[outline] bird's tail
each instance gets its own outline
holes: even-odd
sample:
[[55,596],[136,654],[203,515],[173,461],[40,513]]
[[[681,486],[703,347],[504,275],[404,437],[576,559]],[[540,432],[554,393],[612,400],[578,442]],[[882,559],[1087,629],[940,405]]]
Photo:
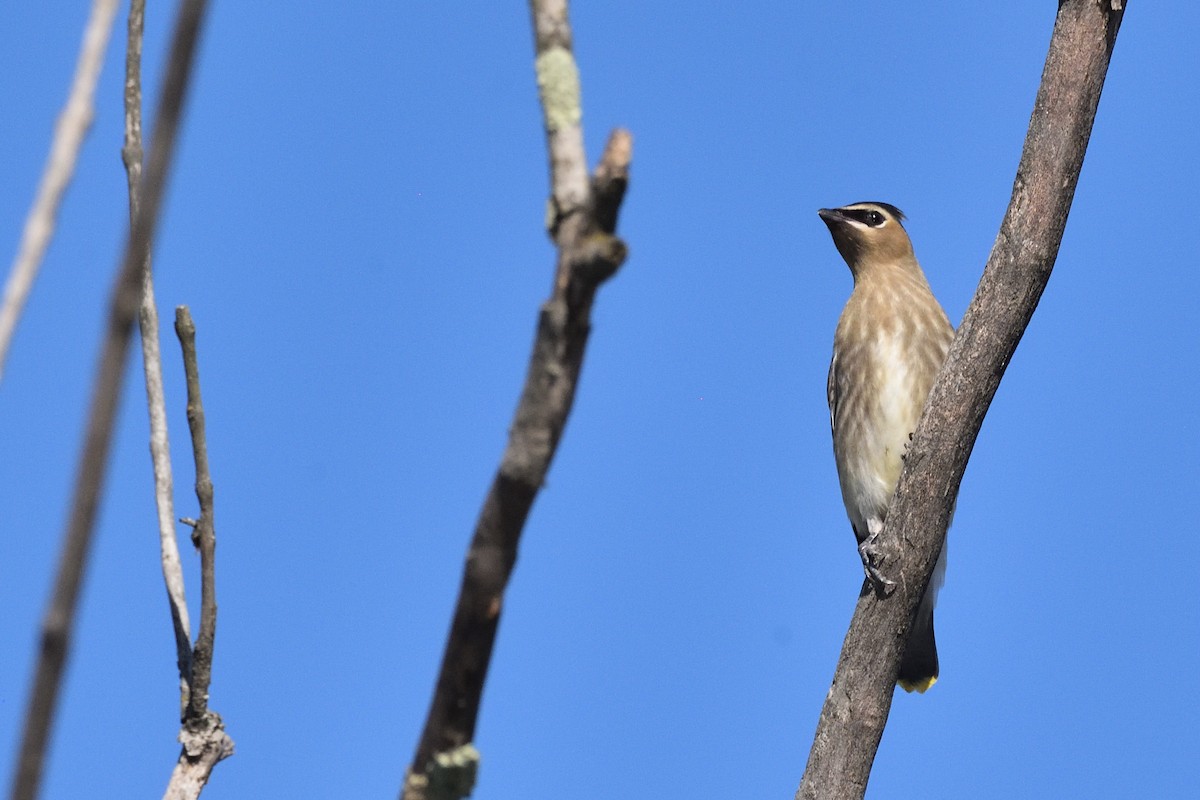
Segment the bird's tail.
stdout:
[[923,693],[938,680],[939,668],[934,632],[933,605],[927,596],[923,601],[909,634],[904,654],[902,658],[897,680],[898,685],[906,691]]

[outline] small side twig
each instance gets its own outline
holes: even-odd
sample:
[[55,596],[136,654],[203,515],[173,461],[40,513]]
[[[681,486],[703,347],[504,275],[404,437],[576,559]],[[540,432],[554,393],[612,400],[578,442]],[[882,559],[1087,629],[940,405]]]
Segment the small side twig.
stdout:
[[[159,322],[154,291],[151,259],[148,250],[144,255],[142,282],[142,300],[139,318],[150,433],[150,441],[160,546],[160,559],[172,620],[181,693],[180,710],[181,716],[188,703],[191,668],[190,620],[185,597],[184,581],[177,542],[173,503],[173,482],[166,414],[159,335]],[[143,36],[145,0],[131,0],[128,18],[125,89],[125,137],[122,156],[127,175],[131,227],[137,217],[143,153],[141,115],[141,59]]]
[[52,595],[43,621],[39,654],[27,708],[11,796],[16,800],[33,800],[38,793],[49,736],[70,644],[78,599],[106,470],[114,423],[133,325],[141,300],[143,266],[154,237],[181,116],[207,0],[184,0],[178,11],[166,73],[156,113],[155,133],[142,190],[141,204],[125,248],[110,297],[108,316],[62,550]]
[[176,310],[175,328],[182,350],[187,391],[187,417],[192,440],[195,469],[195,490],[201,514],[193,524],[192,541],[200,553],[202,577],[201,600],[201,621],[193,656],[192,691],[185,720],[198,718],[206,713],[215,635],[216,613],[214,559],[215,555],[214,492],[208,461],[205,416],[201,393],[195,341],[196,328],[187,306],[178,306]]
[[196,477],[195,489],[200,510],[199,518],[180,520],[193,527],[192,539],[200,553],[202,577],[201,594],[201,616],[198,635],[191,659],[191,682],[188,702],[184,711],[180,737],[183,747],[164,796],[165,800],[194,800],[206,784],[215,765],[233,753],[234,744],[225,732],[220,715],[208,709],[208,704],[217,616],[215,589],[215,536],[212,482],[208,462],[205,421],[195,343],[195,326],[187,306],[176,308],[175,329],[182,348],[187,390],[187,415],[192,442]]
[[94,116],[94,94],[118,5],[117,0],[95,0],[85,32],[69,96],[57,122],[49,156],[34,203],[27,218],[18,252],[8,277],[0,310],[0,380],[17,325],[54,232],[59,206],[73,175],[79,151]]

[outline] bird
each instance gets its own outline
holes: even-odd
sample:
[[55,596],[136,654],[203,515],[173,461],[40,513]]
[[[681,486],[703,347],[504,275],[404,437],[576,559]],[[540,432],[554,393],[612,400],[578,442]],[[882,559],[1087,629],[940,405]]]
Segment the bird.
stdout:
[[[835,458],[843,501],[855,535],[868,581],[885,592],[895,585],[878,571],[876,546],[912,435],[954,336],[954,328],[934,294],[918,262],[903,223],[905,216],[896,206],[880,202],[860,202],[837,208],[823,208],[818,211],[853,276],[853,289],[837,323],[827,386]],[[905,691],[924,693],[940,676],[933,622],[934,605],[945,575],[946,550],[944,541],[934,572],[912,625],[896,681]]]

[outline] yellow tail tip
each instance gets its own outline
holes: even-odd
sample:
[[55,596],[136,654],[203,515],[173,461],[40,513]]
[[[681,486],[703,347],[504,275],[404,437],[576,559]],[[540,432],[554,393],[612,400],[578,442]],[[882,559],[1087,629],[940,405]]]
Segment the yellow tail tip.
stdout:
[[931,676],[914,681],[904,680],[898,680],[898,685],[907,692],[915,692],[922,694],[935,684],[938,680],[937,676]]

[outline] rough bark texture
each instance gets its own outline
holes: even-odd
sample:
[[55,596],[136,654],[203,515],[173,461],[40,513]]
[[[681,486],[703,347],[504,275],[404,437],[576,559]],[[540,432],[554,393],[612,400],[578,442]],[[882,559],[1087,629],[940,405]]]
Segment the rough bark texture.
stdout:
[[982,278],[926,406],[891,505],[881,542],[891,555],[883,570],[897,581],[897,590],[885,599],[871,593],[860,599],[840,656],[834,680],[821,713],[813,745],[796,798],[826,800],[862,797],[890,708],[903,642],[937,559],[965,467],[991,399],[1047,283],[1057,255],[1125,3],[1107,0],[1063,0],[1060,5],[1042,78],[1009,205]]
[[571,35],[565,0],[533,0],[531,4],[536,48],[536,66],[550,161],[551,195],[547,224],[558,251],[552,294],[541,308],[527,377],[501,463],[487,495],[468,552],[458,600],[428,718],[402,792],[404,800],[461,797],[469,792],[478,756],[471,745],[507,583],[515,562],[521,530],[545,478],[572,405],[590,329],[590,312],[597,288],[616,272],[626,255],[625,245],[614,236],[619,206],[627,183],[632,141],[627,131],[614,131],[593,179],[589,179],[583,144],[578,73],[571,50]]
[[196,800],[206,785],[216,764],[233,753],[233,741],[225,734],[221,717],[213,712],[208,712],[190,727],[185,726],[179,737],[183,747],[180,757],[173,771],[162,800]]

